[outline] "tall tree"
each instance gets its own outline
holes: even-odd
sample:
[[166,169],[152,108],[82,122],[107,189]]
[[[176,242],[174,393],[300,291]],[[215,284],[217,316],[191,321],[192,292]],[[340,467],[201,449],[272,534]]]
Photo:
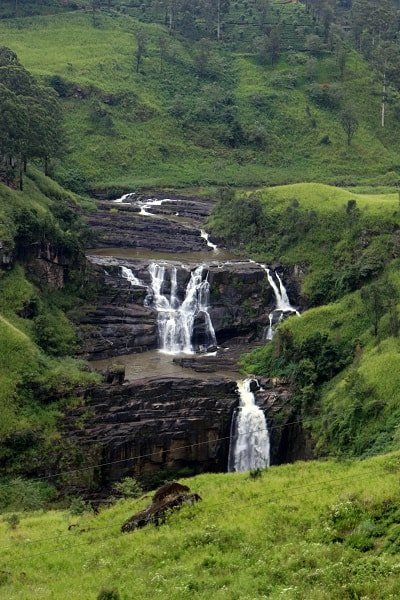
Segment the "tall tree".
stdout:
[[350,146],[357,130],[359,125],[357,117],[353,108],[348,106],[341,114],[341,123],[347,137],[347,142],[348,146]]
[[147,52],[147,37],[146,33],[144,29],[138,29],[136,33],[136,50],[135,54],[136,62],[136,72],[139,73],[142,63],[143,59]]

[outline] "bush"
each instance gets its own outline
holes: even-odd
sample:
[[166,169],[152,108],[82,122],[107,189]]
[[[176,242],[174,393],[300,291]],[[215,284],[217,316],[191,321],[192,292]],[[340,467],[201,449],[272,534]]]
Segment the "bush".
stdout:
[[315,83],[310,86],[308,91],[311,99],[318,105],[324,108],[334,109],[339,108],[343,98],[343,95],[341,87],[339,84],[319,84]]
[[20,522],[19,516],[16,514],[12,514],[7,516],[3,520],[9,525],[10,529],[15,530],[19,524]]
[[56,74],[50,77],[48,81],[49,85],[55,90],[60,97],[64,98],[68,97],[71,93],[72,84],[68,82],[61,76]]
[[80,516],[84,514],[86,512],[91,512],[92,509],[91,506],[80,497],[73,497],[70,502],[69,511],[69,513],[73,516]]
[[77,339],[75,331],[65,315],[60,310],[55,310],[53,313],[47,312],[37,317],[34,321],[34,334],[36,343],[48,354],[52,356],[65,356],[73,354],[77,346]]
[[115,484],[113,487],[114,490],[121,495],[126,498],[137,498],[141,496],[143,492],[142,487],[134,477],[125,477],[123,480]]
[[296,87],[298,83],[298,79],[295,73],[286,72],[288,73],[280,73],[272,77],[270,81],[272,86],[277,88],[292,89]]
[[38,510],[43,508],[54,498],[55,490],[49,485],[45,483],[32,481],[17,477],[17,478],[0,482],[0,510]]
[[119,590],[113,589],[102,589],[97,596],[97,600],[120,600],[120,595],[118,591]]

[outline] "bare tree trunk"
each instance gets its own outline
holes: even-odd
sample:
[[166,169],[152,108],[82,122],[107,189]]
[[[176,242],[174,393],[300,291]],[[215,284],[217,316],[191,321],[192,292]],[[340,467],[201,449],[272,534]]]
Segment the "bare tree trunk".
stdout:
[[217,3],[217,40],[220,40],[221,34],[221,0],[218,0]]
[[23,191],[23,159],[22,154],[19,159],[19,187],[20,191]]
[[386,88],[387,84],[386,79],[386,73],[384,73],[383,78],[382,102],[381,113],[381,123],[383,129],[385,126],[386,106]]

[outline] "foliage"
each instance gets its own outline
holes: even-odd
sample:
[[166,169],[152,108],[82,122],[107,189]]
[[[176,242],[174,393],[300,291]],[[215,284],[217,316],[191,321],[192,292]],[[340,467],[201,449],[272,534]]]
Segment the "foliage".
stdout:
[[38,84],[19,62],[16,54],[9,49],[2,46],[0,50],[0,69],[2,73],[0,91],[0,121],[1,125],[0,134],[0,179],[9,184],[15,183],[18,175],[20,190],[23,186],[22,173],[26,168],[28,160],[40,158],[45,161],[47,174],[48,159],[62,154],[62,123],[61,110],[54,94],[48,89]]
[[[201,185],[236,185],[275,184],[301,180],[351,183],[376,182],[376,178],[396,169],[400,125],[395,114],[395,104],[386,103],[386,129],[380,126],[382,77],[371,78],[371,69],[354,49],[347,54],[345,76],[338,85],[340,76],[336,48],[324,52],[307,64],[306,36],[314,33],[325,38],[301,3],[280,5],[271,2],[268,10],[250,2],[247,7],[242,3],[244,26],[238,26],[242,14],[236,3],[223,10],[223,18],[233,24],[222,29],[224,44],[218,43],[215,3],[209,4],[204,18],[196,15],[204,11],[205,3],[175,2],[171,26],[166,5],[167,25],[160,3],[142,3],[142,9],[115,0],[112,13],[103,4],[97,15],[98,26],[93,28],[91,14],[74,12],[25,20],[0,22],[3,42],[11,47],[34,75],[51,83],[61,97],[70,153],[53,166],[62,184],[78,192],[99,189]],[[345,102],[352,105],[358,117],[357,145],[348,149],[346,135],[340,124],[340,110]],[[268,56],[262,65],[257,54],[264,41],[274,35],[279,41],[279,60]],[[215,85],[232,102],[222,110],[209,107],[210,85]],[[136,38],[140,30],[146,35],[146,51],[139,73],[135,69]],[[304,113],[312,95],[312,120]],[[266,21],[275,24],[272,31],[265,30]],[[319,144],[323,136],[329,136],[330,144]],[[41,12],[30,2],[32,12]],[[261,26],[263,10],[268,12]]]
[[35,511],[49,505],[50,501],[54,499],[55,495],[55,489],[50,485],[45,482],[36,482],[18,477],[13,479],[0,481],[0,509],[2,512],[7,511]]
[[137,480],[133,477],[125,477],[123,480],[114,484],[113,489],[123,497],[128,498],[137,498],[141,496],[143,492],[141,486]]

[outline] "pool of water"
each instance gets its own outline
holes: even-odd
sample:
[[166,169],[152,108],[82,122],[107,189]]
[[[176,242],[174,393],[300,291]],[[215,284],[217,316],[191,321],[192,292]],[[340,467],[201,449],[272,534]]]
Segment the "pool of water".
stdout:
[[181,263],[195,263],[200,264],[204,263],[219,262],[223,263],[230,260],[239,260],[240,257],[226,250],[222,249],[199,252],[175,253],[161,252],[140,248],[102,248],[98,249],[91,249],[87,250],[86,254],[92,256],[110,257],[123,258],[135,260],[147,260],[152,261],[163,260]]
[[[179,358],[180,355],[171,355],[156,350],[143,353],[130,354],[112,358],[90,361],[92,367],[99,370],[103,370],[112,365],[124,365],[126,370],[125,374],[127,381],[132,381],[144,378],[155,377],[169,377],[192,378],[200,380],[209,379],[214,379],[221,376],[236,379],[237,374],[226,371],[216,372],[210,373],[198,372],[190,368],[184,368],[172,362],[174,358]],[[188,357],[186,354],[181,357]]]

